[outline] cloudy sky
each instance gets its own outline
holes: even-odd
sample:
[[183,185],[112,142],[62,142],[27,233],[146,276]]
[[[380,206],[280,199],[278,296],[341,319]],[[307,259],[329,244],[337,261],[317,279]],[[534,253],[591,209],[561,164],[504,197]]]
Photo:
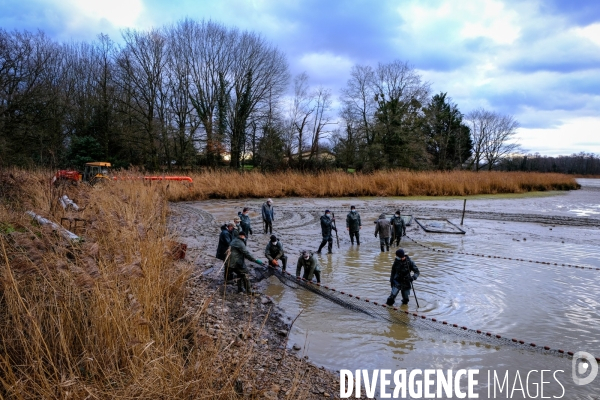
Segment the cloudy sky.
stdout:
[[520,123],[519,140],[524,149],[546,155],[570,154],[583,151],[600,154],[600,0],[465,0],[376,0],[168,0],[0,0],[0,27],[9,30],[41,30],[57,40],[91,41],[100,33],[107,33],[118,42],[122,28],[146,29],[170,24],[186,17],[199,20],[208,19],[260,33],[287,54],[292,74],[306,71],[312,84],[330,87],[336,95],[345,84],[352,65],[386,63],[396,59],[410,62],[431,85],[433,92],[447,92],[463,113],[481,107],[514,116]]

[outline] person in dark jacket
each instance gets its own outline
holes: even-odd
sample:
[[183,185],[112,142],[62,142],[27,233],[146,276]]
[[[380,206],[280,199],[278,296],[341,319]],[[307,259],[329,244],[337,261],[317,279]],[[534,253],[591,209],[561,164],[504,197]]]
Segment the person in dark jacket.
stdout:
[[333,224],[334,221],[329,210],[325,210],[325,214],[320,217],[320,222],[322,231],[322,235],[323,239],[316,253],[321,253],[322,248],[328,243],[328,253],[332,253],[333,239],[332,234],[332,230],[338,231]]
[[265,255],[268,260],[269,264],[274,267],[278,267],[278,260],[282,260],[282,271],[286,271],[287,261],[287,257],[284,253],[283,247],[281,243],[275,235],[271,235],[270,240],[265,249]]
[[[416,265],[405,253],[403,249],[398,249],[396,252],[396,256],[392,267],[390,279],[391,288],[391,293],[386,302],[387,306],[392,306],[398,293],[401,292],[402,298],[402,304],[408,304],[409,299],[411,284],[419,275],[419,270]],[[411,277],[411,270],[413,274]]]
[[244,292],[249,295],[253,295],[254,293],[251,288],[249,280],[247,276],[248,271],[245,265],[245,258],[263,266],[263,262],[252,255],[246,247],[244,242],[245,238],[245,233],[241,230],[238,236],[231,241],[230,246],[231,252],[228,265],[228,269],[236,274],[238,278],[238,293]]
[[230,223],[222,225],[217,249],[216,258],[223,261],[226,259],[226,255],[228,248],[229,250],[230,243],[233,237],[232,233],[234,228],[234,224],[230,222]]
[[387,251],[389,251],[391,230],[391,226],[389,221],[386,218],[385,214],[381,214],[379,218],[376,222],[375,233],[376,238],[379,234],[381,252],[384,252],[384,245]]
[[351,206],[351,210],[348,214],[346,220],[346,228],[349,232],[350,237],[352,246],[354,243],[354,238],[356,238],[357,245],[360,245],[360,236],[359,232],[362,227],[361,221],[360,214],[356,211],[355,206]]
[[249,208],[245,207],[242,212],[238,212],[238,215],[240,219],[240,229],[246,233],[246,237],[248,237],[248,235],[252,235],[251,223],[250,218],[248,214],[249,212]]
[[396,242],[396,246],[399,246],[401,239],[401,237],[406,235],[406,226],[404,221],[399,210],[395,214],[390,220],[392,227],[392,237],[391,241],[392,243]]
[[304,268],[303,278],[308,280],[312,280],[314,274],[318,283],[320,283],[320,273],[321,271],[318,262],[317,257],[313,254],[306,250],[304,250],[298,259],[297,264],[296,273],[296,277],[299,279],[302,268]]
[[269,198],[262,206],[261,211],[264,224],[264,232],[265,234],[269,233],[272,234],[272,223],[274,220],[274,209],[272,205],[272,199]]

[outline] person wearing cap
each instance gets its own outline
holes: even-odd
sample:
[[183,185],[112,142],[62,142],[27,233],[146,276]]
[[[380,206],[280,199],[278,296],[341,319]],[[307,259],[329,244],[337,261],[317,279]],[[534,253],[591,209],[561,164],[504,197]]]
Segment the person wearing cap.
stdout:
[[401,215],[400,210],[397,210],[394,216],[390,219],[390,223],[392,226],[392,237],[391,241],[392,243],[396,242],[396,246],[399,246],[401,239],[401,237],[406,235],[406,226],[404,221]]
[[312,280],[314,274],[318,283],[320,283],[320,274],[321,270],[316,256],[307,250],[304,250],[298,259],[297,264],[296,273],[296,277],[299,279],[302,268],[304,268],[304,272],[302,277],[307,280]]
[[246,239],[244,231],[240,231],[237,237],[233,238],[230,244],[231,252],[228,265],[227,264],[228,270],[236,274],[238,278],[238,293],[242,293],[244,292],[249,295],[255,294],[252,290],[248,277],[247,278],[248,271],[245,265],[245,258],[263,266],[263,262],[252,255],[247,248],[244,241]]
[[384,252],[384,245],[387,251],[389,251],[390,242],[391,226],[390,222],[386,218],[385,214],[382,213],[379,218],[376,222],[375,233],[376,238],[379,234],[381,252]]
[[359,231],[362,227],[360,215],[356,210],[355,206],[351,206],[351,210],[348,214],[346,220],[346,228],[349,232],[350,237],[352,246],[354,243],[354,238],[356,238],[357,245],[360,245],[360,238]]
[[266,246],[265,251],[265,256],[268,260],[269,265],[274,267],[278,267],[278,260],[282,260],[282,271],[286,271],[287,261],[287,257],[284,253],[283,247],[281,243],[275,235],[271,235],[270,240]]
[[272,205],[272,199],[269,198],[262,206],[262,216],[264,223],[264,232],[265,234],[269,233],[272,234],[272,223],[274,220],[274,209]]
[[242,212],[238,212],[238,216],[240,219],[240,227],[246,234],[246,238],[247,236],[252,234],[251,223],[249,215],[249,208],[245,207]]
[[[419,275],[419,270],[415,263],[406,255],[403,249],[398,249],[396,252],[396,256],[392,267],[390,279],[391,288],[391,293],[386,302],[387,306],[392,306],[398,293],[401,293],[402,297],[402,304],[408,304],[411,286],[411,282],[417,279]],[[411,277],[411,270],[413,274]]]
[[336,227],[333,225],[334,217],[333,219],[329,210],[325,210],[325,214],[320,217],[320,221],[321,225],[323,239],[317,251],[320,254],[323,247],[328,243],[328,253],[332,253],[333,240],[332,231],[333,230],[337,231]]

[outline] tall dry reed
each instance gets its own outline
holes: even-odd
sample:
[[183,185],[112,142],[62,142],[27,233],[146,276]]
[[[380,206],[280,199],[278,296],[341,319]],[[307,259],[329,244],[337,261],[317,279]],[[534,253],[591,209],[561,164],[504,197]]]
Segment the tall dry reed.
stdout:
[[380,171],[369,174],[336,172],[309,174],[297,172],[284,172],[272,173],[215,171],[191,175],[194,181],[191,186],[171,185],[169,197],[171,201],[189,200],[280,197],[334,197],[357,196],[459,196],[483,194],[518,193],[533,191],[562,190],[576,189],[578,185],[573,177],[568,175],[548,173],[502,172],[477,172],[463,171],[441,172]]
[[[167,399],[204,398],[235,398],[234,384],[240,373],[239,367],[231,364],[231,359],[220,356],[218,346],[198,328],[202,307],[193,315],[183,305],[189,269],[184,263],[174,263],[168,251],[169,236],[166,227],[167,206],[163,187],[136,182],[119,182],[101,187],[66,187],[51,189],[47,173],[33,173],[16,170],[0,171],[0,354],[0,398],[40,399],[127,398]],[[56,205],[56,197],[66,192],[84,209],[77,216],[89,220],[84,232],[87,242],[72,243],[25,216],[23,211],[30,209],[58,222],[65,213]]]

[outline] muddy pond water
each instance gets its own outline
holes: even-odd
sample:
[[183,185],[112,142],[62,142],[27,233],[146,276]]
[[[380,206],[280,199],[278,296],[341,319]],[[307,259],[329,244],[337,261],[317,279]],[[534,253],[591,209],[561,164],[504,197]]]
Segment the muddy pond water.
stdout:
[[[415,284],[419,309],[412,294],[410,303],[402,309],[473,328],[558,349],[587,352],[600,358],[600,270],[600,229],[600,219],[595,226],[592,219],[600,217],[600,180],[581,180],[582,190],[537,197],[468,200],[462,235],[425,232],[413,221],[406,234],[415,241],[404,238],[401,245],[419,267],[421,274]],[[589,385],[575,385],[572,378],[572,361],[569,357],[507,345],[491,343],[442,331],[427,329],[415,324],[396,324],[352,311],[306,290],[289,288],[271,276],[265,292],[293,318],[300,313],[290,333],[289,345],[298,344],[312,362],[334,370],[379,369],[479,369],[478,398],[542,398],[541,387],[546,398],[591,399],[600,397],[600,375]],[[339,231],[339,249],[334,239],[334,253],[319,255],[322,282],[340,290],[383,303],[389,294],[389,277],[396,247],[382,253],[374,234],[374,222],[380,213],[400,209],[415,216],[445,218],[459,225],[456,212],[462,209],[462,199],[419,200],[379,198],[363,199],[275,199],[275,232],[280,238],[290,259],[288,270],[294,273],[299,251],[303,249],[316,250],[320,240],[319,217],[325,208],[334,210]],[[254,233],[248,242],[252,251],[261,258],[269,236],[263,234],[259,214],[261,201],[249,200],[200,202],[193,204],[214,216],[216,223],[227,220],[243,206],[250,206]],[[345,217],[352,203],[362,216],[361,246],[352,245],[345,229]],[[508,371],[508,385],[502,391],[492,385],[490,390],[486,371],[495,371],[502,376]],[[528,260],[518,261],[486,256],[506,257]],[[474,211],[480,212],[477,219],[468,217]],[[560,265],[540,264],[529,260],[556,263]],[[585,268],[566,267],[559,264],[577,265]],[[539,374],[534,371],[549,370],[543,377]],[[482,212],[495,218],[481,218]],[[512,217],[502,218],[502,213],[509,213]],[[452,251],[442,253],[430,248]]]

